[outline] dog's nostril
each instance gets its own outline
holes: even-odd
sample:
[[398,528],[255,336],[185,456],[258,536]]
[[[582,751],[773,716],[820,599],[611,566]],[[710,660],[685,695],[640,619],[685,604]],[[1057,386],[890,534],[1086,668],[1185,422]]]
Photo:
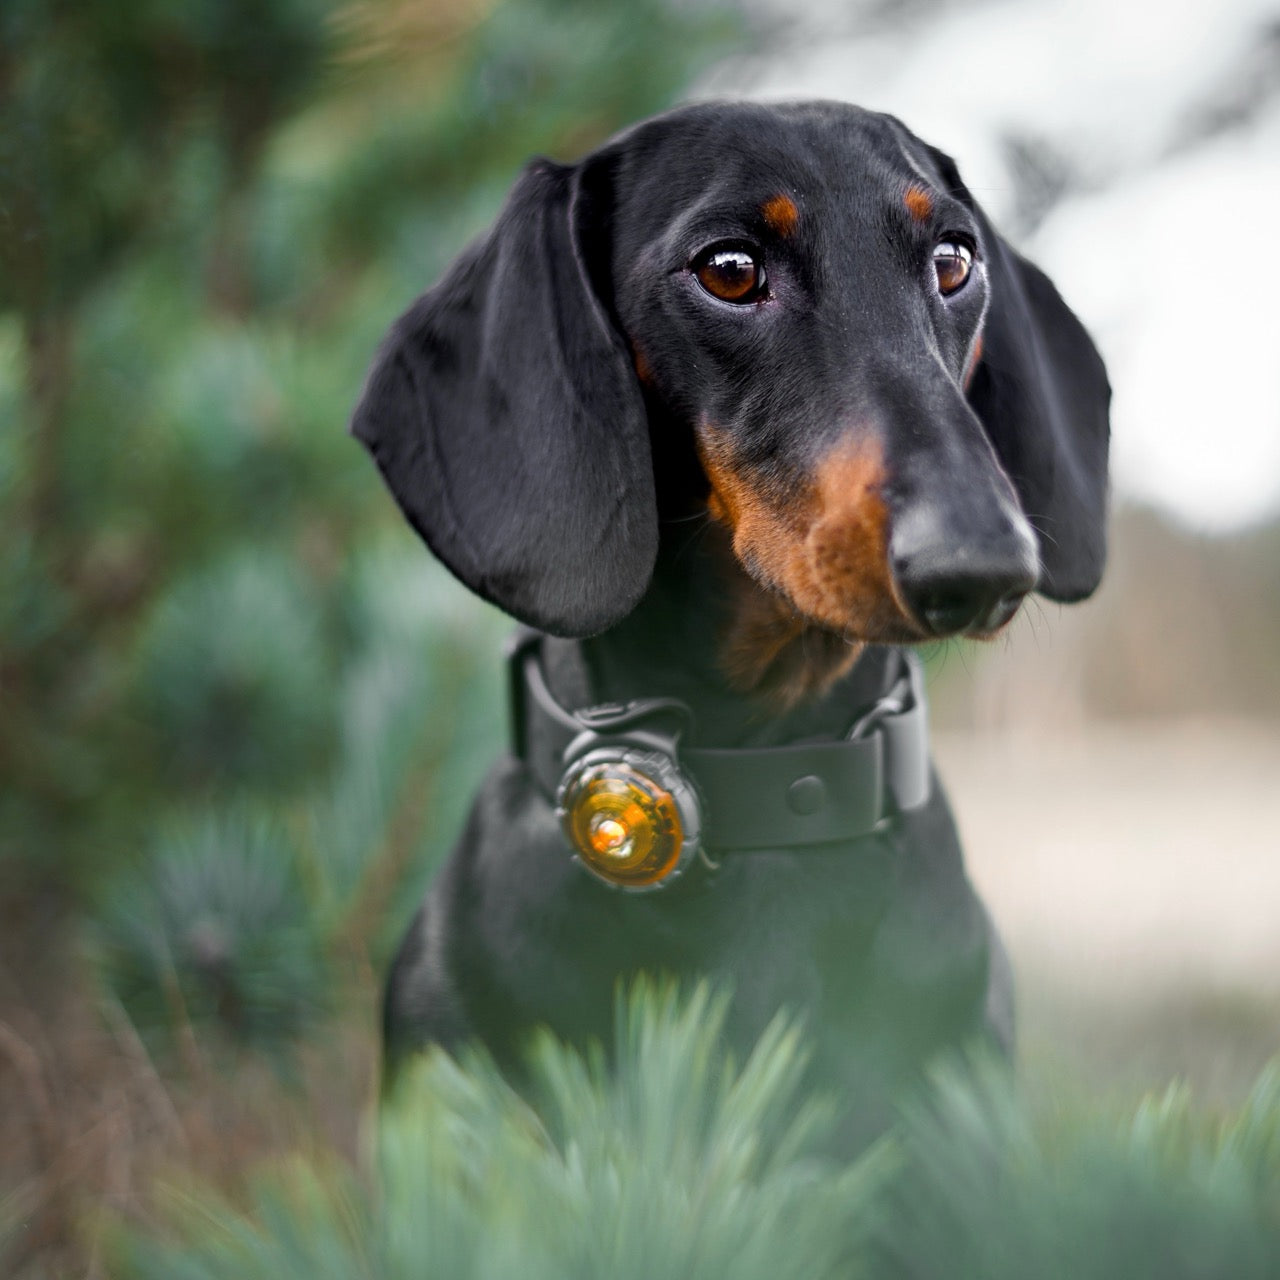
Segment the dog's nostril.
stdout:
[[983,624],[983,630],[994,632],[1002,627],[1012,619],[1029,593],[1023,590],[1018,590],[1006,594],[994,607],[988,615]]
[[971,584],[960,586],[952,584],[922,593],[912,604],[915,610],[934,634],[943,635],[967,631],[988,613],[989,598],[975,589],[967,589]]
[[932,634],[939,636],[963,633],[989,633],[1008,623],[1035,582],[1025,567],[1016,565],[999,568],[991,566],[981,570],[970,567],[959,569],[935,563],[926,567],[918,564],[898,566],[898,584],[907,606]]

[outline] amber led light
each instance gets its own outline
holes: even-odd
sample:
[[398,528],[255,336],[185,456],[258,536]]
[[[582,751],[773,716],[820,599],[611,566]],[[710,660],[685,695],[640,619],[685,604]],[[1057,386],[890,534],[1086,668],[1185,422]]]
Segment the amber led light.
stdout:
[[563,830],[583,863],[597,876],[618,886],[639,888],[657,885],[679,866],[685,831],[678,806],[672,794],[655,780],[623,760],[586,764],[566,780],[559,800]]

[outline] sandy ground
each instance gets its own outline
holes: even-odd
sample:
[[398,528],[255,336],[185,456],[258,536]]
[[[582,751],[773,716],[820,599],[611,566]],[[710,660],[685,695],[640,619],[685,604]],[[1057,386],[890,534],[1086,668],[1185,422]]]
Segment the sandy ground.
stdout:
[[1058,734],[938,732],[936,757],[960,822],[972,876],[1009,945],[1018,979],[1022,1052],[1033,1061],[1051,1060],[1102,1080],[1157,1081],[1179,1073],[1210,1093],[1236,1097],[1269,1057],[1280,1054],[1280,726],[1269,723],[1174,721],[1073,726]]

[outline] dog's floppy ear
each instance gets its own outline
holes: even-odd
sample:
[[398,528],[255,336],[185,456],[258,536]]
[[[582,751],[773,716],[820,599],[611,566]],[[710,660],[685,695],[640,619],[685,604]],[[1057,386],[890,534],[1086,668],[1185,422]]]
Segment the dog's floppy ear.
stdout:
[[973,211],[980,225],[991,296],[982,334],[981,358],[968,387],[968,400],[982,421],[1002,463],[1012,479],[1040,544],[1041,573],[1037,590],[1052,599],[1068,602],[1088,597],[1100,582],[1106,554],[1106,520],[1110,388],[1103,362],[1087,332],[1043,272],[1023,258],[998,235],[961,180],[951,157],[929,148],[946,186]]
[[578,198],[578,171],[538,160],[520,176],[493,228],[398,320],[381,346],[352,419],[352,431],[371,451],[400,509],[438,557],[472,590],[517,618],[551,633],[581,637],[604,630],[631,611],[648,585],[657,551],[657,518],[647,426],[641,392],[625,347],[592,290],[583,248],[585,201]]

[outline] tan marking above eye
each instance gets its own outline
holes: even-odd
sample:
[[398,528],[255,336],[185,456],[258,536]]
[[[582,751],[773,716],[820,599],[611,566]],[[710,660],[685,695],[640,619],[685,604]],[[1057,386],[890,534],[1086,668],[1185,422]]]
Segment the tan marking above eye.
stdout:
[[933,265],[940,293],[945,297],[953,294],[963,287],[969,278],[972,270],[973,254],[968,245],[956,240],[944,240],[935,245],[933,252]]
[[696,260],[693,268],[695,276],[706,291],[720,300],[736,303],[754,302],[764,291],[766,278],[763,266],[753,254],[746,249],[725,247],[708,251]]
[[761,214],[766,224],[775,232],[784,237],[788,237],[794,232],[799,218],[799,212],[795,202],[786,194],[779,194],[766,201],[761,207]]
[[933,213],[933,199],[929,192],[922,187],[913,185],[907,189],[903,197],[903,201],[912,218],[919,222],[926,222]]

